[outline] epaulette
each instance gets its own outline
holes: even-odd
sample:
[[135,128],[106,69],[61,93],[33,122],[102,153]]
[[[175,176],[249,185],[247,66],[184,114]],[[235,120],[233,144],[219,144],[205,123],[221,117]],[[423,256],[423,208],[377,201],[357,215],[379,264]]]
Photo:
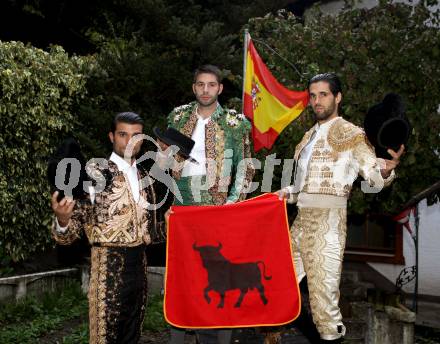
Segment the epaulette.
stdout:
[[185,104],[177,107],[173,109],[172,114],[173,112],[173,118],[172,118],[174,122],[178,122],[186,112],[192,108],[194,104],[192,103],[188,103],[190,104]]
[[331,147],[337,152],[347,151],[351,149],[361,142],[365,142],[365,134],[363,130],[359,127],[349,122],[342,118],[339,118],[333,123],[329,129],[328,136],[328,142]]

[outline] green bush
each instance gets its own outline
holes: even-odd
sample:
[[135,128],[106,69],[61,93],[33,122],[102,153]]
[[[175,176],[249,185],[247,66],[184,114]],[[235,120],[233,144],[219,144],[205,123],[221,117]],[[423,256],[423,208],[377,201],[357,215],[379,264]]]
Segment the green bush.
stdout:
[[[439,135],[440,127],[439,103],[440,95],[440,33],[438,28],[440,14],[430,12],[424,0],[414,6],[381,1],[379,5],[371,9],[355,9],[348,6],[336,16],[323,15],[316,7],[303,21],[288,13],[252,19],[247,26],[254,39],[264,40],[295,65],[302,75],[297,74],[291,66],[256,42],[256,46],[269,67],[280,82],[293,89],[305,90],[308,79],[317,72],[333,71],[339,75],[343,84],[342,115],[362,127],[365,114],[370,106],[382,100],[386,93],[393,92],[401,94],[407,106],[407,114],[413,126],[413,131],[407,146],[407,152],[397,170],[399,178],[391,186],[377,194],[363,194],[358,187],[354,188],[350,203],[352,212],[361,213],[368,211],[395,212],[413,196],[440,179],[440,139]],[[293,150],[303,134],[313,123],[311,111],[307,110],[302,117],[286,128],[270,153],[276,152],[278,158],[293,158]],[[258,155],[263,158],[269,152],[265,151]],[[429,20],[438,26],[427,25]],[[276,179],[280,180],[280,168]]]
[[48,52],[25,45],[19,42],[0,42],[0,165],[0,245],[1,251],[16,261],[29,257],[32,253],[42,250],[50,243],[49,228],[50,222],[49,189],[46,177],[47,158],[70,130],[74,127],[76,119],[73,112],[79,101],[86,96],[86,77],[94,67],[94,59],[84,57],[69,57],[61,47],[53,46]]

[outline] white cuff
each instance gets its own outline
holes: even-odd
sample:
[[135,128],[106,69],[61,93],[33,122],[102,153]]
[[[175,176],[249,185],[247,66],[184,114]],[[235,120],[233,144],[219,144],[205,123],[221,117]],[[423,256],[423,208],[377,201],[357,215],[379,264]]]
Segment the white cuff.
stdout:
[[394,169],[393,169],[390,174],[387,178],[383,178],[385,185],[389,184],[390,183],[396,178],[396,174]]
[[60,225],[58,221],[57,217],[55,217],[56,227],[56,231],[61,234],[65,234],[68,228],[68,226],[62,227]]
[[298,194],[294,192],[294,186],[292,185],[288,186],[287,186],[282,189],[284,192],[288,193],[287,203],[292,204],[297,202],[297,198]]

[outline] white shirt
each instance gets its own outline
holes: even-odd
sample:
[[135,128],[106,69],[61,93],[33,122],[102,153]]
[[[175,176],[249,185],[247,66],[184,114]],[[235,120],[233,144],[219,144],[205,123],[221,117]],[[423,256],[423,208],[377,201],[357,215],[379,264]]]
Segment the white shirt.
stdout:
[[125,174],[128,180],[133,197],[136,203],[138,203],[140,196],[139,184],[138,175],[138,171],[135,160],[131,166],[126,160],[125,160],[114,152],[113,152],[109,159],[116,164],[119,170]]
[[198,120],[195,128],[191,137],[195,142],[195,143],[191,151],[190,156],[196,160],[200,164],[196,164],[190,161],[186,160],[182,172],[182,177],[194,176],[201,175],[206,175],[206,164],[205,141],[205,127],[209,122],[211,117],[203,118],[197,113]]

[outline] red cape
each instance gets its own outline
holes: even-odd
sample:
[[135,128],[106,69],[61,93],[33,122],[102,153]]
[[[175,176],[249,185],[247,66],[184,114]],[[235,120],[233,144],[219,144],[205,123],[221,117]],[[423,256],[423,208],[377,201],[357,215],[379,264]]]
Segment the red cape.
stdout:
[[[300,296],[292,258],[290,236],[285,204],[275,194],[265,194],[258,197],[234,204],[219,206],[173,206],[168,228],[167,255],[164,311],[166,320],[174,326],[185,328],[207,328],[272,326],[286,324],[296,319],[300,311]],[[220,294],[224,295],[223,301]]]

